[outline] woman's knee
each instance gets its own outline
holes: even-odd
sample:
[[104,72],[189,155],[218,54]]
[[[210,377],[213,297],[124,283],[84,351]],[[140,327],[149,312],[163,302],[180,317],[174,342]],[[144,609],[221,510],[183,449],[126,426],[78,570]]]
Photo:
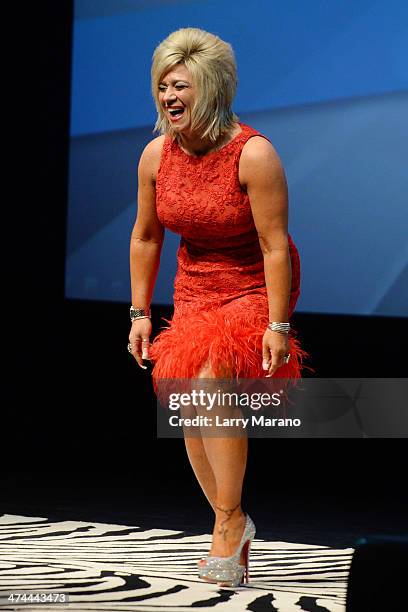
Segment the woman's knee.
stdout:
[[213,367],[209,359],[203,365],[197,374],[197,378],[225,378],[230,379],[233,375],[233,374],[228,367],[221,365],[218,366],[218,374],[216,375]]
[[203,364],[199,371],[197,375],[197,378],[214,378],[214,372],[211,364],[209,360]]

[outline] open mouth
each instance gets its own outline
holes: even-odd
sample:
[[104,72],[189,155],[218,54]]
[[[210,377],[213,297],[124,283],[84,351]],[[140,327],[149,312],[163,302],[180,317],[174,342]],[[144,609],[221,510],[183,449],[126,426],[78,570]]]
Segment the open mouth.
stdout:
[[169,111],[170,116],[173,118],[177,118],[181,116],[184,112],[184,108],[176,108],[174,109],[168,109]]

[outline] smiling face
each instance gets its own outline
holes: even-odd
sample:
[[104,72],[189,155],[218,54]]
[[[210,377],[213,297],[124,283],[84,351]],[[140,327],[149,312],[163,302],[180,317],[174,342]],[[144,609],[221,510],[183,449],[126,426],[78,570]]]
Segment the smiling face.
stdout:
[[196,99],[196,94],[191,75],[185,65],[178,64],[163,76],[158,86],[159,92],[159,101],[163,109],[165,115],[173,129],[176,133],[185,132],[189,132],[191,124],[191,114],[194,103]]

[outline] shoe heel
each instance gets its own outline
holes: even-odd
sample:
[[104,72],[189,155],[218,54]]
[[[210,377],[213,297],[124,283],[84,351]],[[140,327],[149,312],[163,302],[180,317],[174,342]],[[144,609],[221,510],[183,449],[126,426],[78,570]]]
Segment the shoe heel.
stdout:
[[247,540],[243,547],[244,563],[244,581],[247,585],[249,582],[249,555],[251,543],[251,540]]
[[[255,526],[247,513],[245,528],[239,545],[235,553],[229,557],[220,557],[208,555],[204,567],[199,568],[199,577],[210,582],[216,583],[222,586],[227,586],[236,587],[242,584],[249,582],[249,553],[251,544],[256,532]],[[243,565],[239,563],[241,552],[243,559]]]

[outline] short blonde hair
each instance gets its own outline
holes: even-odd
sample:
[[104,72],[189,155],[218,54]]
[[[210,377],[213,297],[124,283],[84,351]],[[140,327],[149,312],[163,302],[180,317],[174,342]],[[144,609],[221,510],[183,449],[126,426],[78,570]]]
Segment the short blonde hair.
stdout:
[[234,53],[231,45],[213,34],[197,28],[182,28],[172,33],[158,45],[154,52],[151,73],[152,94],[157,108],[158,116],[154,129],[162,134],[176,135],[171,125],[167,118],[159,101],[159,84],[166,73],[178,64],[183,64],[189,71],[197,91],[197,98],[192,109],[191,120],[191,126],[193,130],[201,131],[202,137],[209,137],[213,143],[240,118],[230,108],[236,92],[237,82],[237,74]]

